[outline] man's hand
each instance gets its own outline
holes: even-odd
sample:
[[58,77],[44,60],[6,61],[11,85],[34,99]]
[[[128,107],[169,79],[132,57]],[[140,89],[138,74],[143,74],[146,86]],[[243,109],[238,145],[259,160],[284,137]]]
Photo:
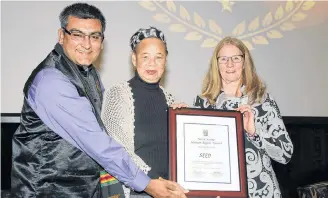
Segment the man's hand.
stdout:
[[165,180],[161,178],[159,179],[152,179],[144,191],[151,195],[155,198],[187,198],[185,194],[186,193],[190,191],[184,189],[178,184],[176,182]]

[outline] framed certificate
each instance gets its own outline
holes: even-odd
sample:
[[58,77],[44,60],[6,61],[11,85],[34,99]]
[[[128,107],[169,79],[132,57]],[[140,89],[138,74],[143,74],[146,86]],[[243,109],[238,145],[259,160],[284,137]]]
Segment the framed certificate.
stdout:
[[169,108],[169,155],[170,179],[177,182],[184,188],[189,190],[188,196],[211,196],[234,197],[247,197],[247,186],[245,161],[244,138],[242,114],[236,111],[206,110],[204,109],[188,108],[176,109]]

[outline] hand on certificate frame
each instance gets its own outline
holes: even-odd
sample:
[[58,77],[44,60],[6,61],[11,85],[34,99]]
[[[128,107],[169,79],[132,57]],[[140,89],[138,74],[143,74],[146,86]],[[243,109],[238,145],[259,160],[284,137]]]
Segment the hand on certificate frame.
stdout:
[[164,179],[161,177],[160,176],[158,180],[163,181],[161,182],[165,182],[167,188],[171,193],[171,194],[167,196],[169,197],[174,198],[187,198],[185,194],[189,192],[189,190],[187,190],[180,186],[178,183]]
[[186,107],[190,107],[185,103],[176,103],[169,106],[172,107],[174,109]]
[[243,122],[244,128],[249,135],[254,135],[255,131],[255,126],[254,115],[252,111],[252,107],[249,105],[240,105],[239,107],[234,110],[239,111],[243,114]]

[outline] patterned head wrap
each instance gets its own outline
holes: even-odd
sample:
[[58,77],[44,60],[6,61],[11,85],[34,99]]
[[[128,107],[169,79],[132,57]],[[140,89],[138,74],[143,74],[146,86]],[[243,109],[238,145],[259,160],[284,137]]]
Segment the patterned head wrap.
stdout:
[[134,51],[138,43],[140,43],[143,39],[148,38],[157,38],[161,40],[162,40],[166,47],[166,42],[164,34],[162,31],[154,27],[150,26],[150,27],[146,29],[142,28],[141,28],[131,37],[130,41],[130,45],[133,51]]

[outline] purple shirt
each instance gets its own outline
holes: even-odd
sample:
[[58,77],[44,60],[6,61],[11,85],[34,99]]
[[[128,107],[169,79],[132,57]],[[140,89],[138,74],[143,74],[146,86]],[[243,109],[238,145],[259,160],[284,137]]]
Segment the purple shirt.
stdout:
[[123,147],[118,143],[103,130],[101,128],[92,110],[92,106],[86,97],[80,97],[75,86],[58,70],[54,68],[48,68],[39,72],[36,76],[28,92],[28,102],[31,107],[45,124],[52,130],[70,143],[86,153],[102,166],[105,170],[129,187],[136,191],[143,191],[151,180],[142,170],[137,167]]

